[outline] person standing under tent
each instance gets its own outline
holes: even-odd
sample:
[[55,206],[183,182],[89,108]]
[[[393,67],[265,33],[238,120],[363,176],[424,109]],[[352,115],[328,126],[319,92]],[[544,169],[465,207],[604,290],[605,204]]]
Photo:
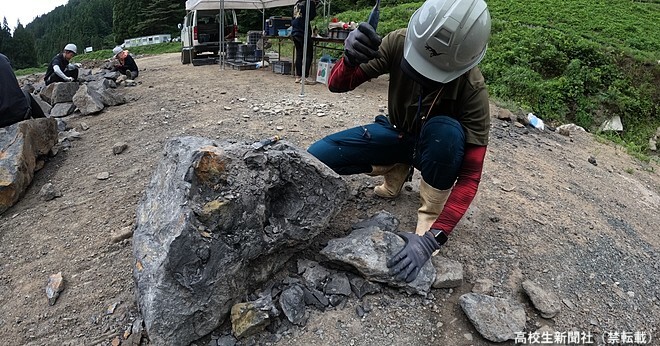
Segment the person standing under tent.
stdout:
[[[310,0],[309,15],[309,19],[306,20],[306,8],[307,0],[298,0],[294,6],[291,24],[292,29],[291,36],[295,46],[295,69],[296,83],[304,82],[306,84],[315,84],[314,79],[309,77],[313,55],[312,30],[309,24],[306,25],[307,22],[313,20],[316,16],[316,9],[318,0]],[[303,54],[307,54],[305,58],[306,61],[304,73],[305,79],[303,82]],[[304,52],[305,31],[307,27],[307,50]]]

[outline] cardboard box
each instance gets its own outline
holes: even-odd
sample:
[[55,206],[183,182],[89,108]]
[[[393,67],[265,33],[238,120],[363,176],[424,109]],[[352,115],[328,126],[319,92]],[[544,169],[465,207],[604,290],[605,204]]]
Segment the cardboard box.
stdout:
[[317,72],[316,81],[327,85],[332,69],[334,65],[334,63],[326,62],[319,62],[317,68]]

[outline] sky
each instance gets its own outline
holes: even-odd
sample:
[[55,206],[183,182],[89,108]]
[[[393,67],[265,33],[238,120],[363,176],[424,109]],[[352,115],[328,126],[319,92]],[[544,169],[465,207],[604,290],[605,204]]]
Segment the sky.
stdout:
[[24,27],[36,17],[47,13],[53,10],[55,7],[66,4],[69,0],[0,0],[0,26],[3,17],[6,17],[9,26],[13,34],[13,31],[17,24],[19,19],[21,23]]

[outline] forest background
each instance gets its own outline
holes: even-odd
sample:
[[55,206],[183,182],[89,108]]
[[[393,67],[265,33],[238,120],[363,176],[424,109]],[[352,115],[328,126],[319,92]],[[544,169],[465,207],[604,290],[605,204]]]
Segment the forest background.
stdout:
[[[626,146],[632,154],[643,160],[652,159],[649,140],[660,126],[660,25],[660,0],[631,1],[609,0],[540,0],[534,1],[487,0],[494,23],[488,52],[480,66],[487,81],[491,97],[507,108],[519,113],[533,112],[551,125],[572,122],[594,132],[605,119],[618,114],[626,127],[623,132],[603,134],[608,138]],[[0,29],[0,52],[8,56],[14,69],[43,68],[67,43],[74,42],[80,48],[93,47],[95,51],[110,50],[125,39],[156,34],[172,34],[172,38],[180,35],[177,26],[185,15],[185,0],[71,0],[66,4],[36,18],[25,26],[21,22],[11,29],[5,18]],[[365,20],[375,1],[357,0],[322,0],[319,15],[312,25],[325,29],[330,18],[335,17],[344,22]],[[422,2],[406,0],[383,0],[378,30],[381,35],[406,25],[409,18]],[[262,29],[262,13],[256,10],[237,11],[240,32]],[[290,16],[291,8],[266,9],[265,16]],[[86,55],[79,55],[76,60],[84,60]],[[178,49],[177,43],[169,46]]]

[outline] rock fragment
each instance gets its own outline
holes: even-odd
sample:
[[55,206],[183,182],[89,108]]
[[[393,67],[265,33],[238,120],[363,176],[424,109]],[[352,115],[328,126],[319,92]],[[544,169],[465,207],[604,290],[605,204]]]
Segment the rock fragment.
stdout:
[[432,286],[434,288],[452,288],[461,286],[463,283],[463,267],[461,263],[442,256],[432,256],[432,263],[436,270],[436,275],[435,280]]
[[546,291],[537,284],[530,280],[526,280],[521,284],[524,290],[531,300],[533,305],[540,313],[543,318],[553,318],[561,311],[561,301],[556,294]]
[[62,196],[62,194],[52,183],[48,183],[43,185],[39,193],[40,197],[45,201],[49,201]]
[[64,289],[64,280],[61,272],[57,272],[59,273],[50,275],[48,280],[46,289],[46,293],[48,300],[49,305],[53,306],[56,302],[60,294]]
[[526,322],[526,315],[523,307],[517,304],[505,299],[473,293],[468,293],[463,295],[458,299],[461,307],[478,332],[486,339],[495,342],[501,342],[515,338],[516,334],[524,330]]

